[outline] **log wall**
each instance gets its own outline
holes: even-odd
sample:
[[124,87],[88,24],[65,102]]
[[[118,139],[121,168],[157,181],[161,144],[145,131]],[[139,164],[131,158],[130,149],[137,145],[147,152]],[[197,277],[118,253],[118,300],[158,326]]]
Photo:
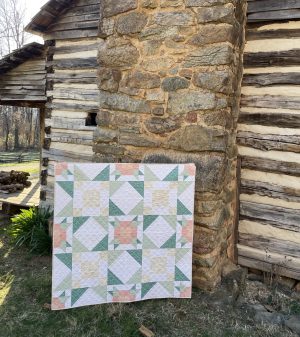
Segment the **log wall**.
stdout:
[[241,159],[241,182],[239,236],[239,263],[244,266],[267,271],[276,266],[276,273],[300,280],[300,110],[300,67],[299,63],[300,47],[300,1],[255,0],[248,3],[247,43],[244,58],[244,75],[242,93],[241,112],[239,120],[238,133],[239,154]]
[[53,206],[54,172],[54,164],[59,161],[84,162],[91,162],[93,157],[93,133],[95,129],[95,117],[98,111],[99,101],[99,91],[97,85],[97,52],[101,39],[97,38],[97,33],[100,11],[100,0],[79,0],[70,5],[47,30],[44,36],[47,47],[47,95],[45,129],[46,135],[43,151],[43,173],[45,177],[42,188],[42,204]]
[[8,71],[4,74],[1,74],[0,91],[0,105],[15,105],[37,107],[42,107],[45,102],[45,84],[46,80],[45,63],[44,55],[35,57],[26,61],[20,65]]

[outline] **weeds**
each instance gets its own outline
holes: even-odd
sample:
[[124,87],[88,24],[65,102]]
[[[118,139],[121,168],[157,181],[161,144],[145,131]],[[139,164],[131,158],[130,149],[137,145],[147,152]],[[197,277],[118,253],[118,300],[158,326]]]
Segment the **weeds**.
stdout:
[[49,235],[48,226],[48,220],[52,217],[52,213],[47,209],[40,209],[35,207],[28,210],[21,210],[21,213],[13,217],[11,221],[12,223],[8,230],[8,234],[12,239],[13,243],[18,247],[24,246],[28,247],[31,253],[42,255],[46,255],[50,254],[51,250],[51,239]]

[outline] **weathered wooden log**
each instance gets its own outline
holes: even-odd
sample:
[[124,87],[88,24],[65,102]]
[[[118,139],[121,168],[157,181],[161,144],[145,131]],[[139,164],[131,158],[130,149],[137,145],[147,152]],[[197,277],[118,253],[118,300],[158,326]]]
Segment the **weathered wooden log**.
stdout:
[[26,188],[30,187],[32,183],[28,180],[30,174],[26,172],[12,171],[8,172],[0,172],[0,193],[15,193],[15,192],[24,190]]

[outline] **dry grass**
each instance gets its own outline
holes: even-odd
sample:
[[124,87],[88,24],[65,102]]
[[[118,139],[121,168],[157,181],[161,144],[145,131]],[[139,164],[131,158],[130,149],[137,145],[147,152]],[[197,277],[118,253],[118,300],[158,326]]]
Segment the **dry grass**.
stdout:
[[51,259],[31,256],[26,251],[12,249],[4,233],[5,225],[4,220],[0,218],[1,241],[0,246],[0,337],[7,337],[62,337],[140,337],[138,330],[142,324],[154,331],[156,337],[290,337],[294,336],[290,332],[276,327],[258,326],[254,324],[250,312],[242,308],[235,308],[231,305],[217,303],[214,296],[200,291],[195,290],[192,300],[164,300],[127,304],[104,305],[58,312],[49,311],[51,280]]

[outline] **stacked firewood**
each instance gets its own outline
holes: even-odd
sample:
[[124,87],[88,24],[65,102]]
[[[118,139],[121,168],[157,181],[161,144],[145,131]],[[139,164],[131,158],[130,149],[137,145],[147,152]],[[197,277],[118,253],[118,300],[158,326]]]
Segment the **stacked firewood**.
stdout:
[[30,175],[29,173],[25,172],[12,171],[8,172],[2,172],[1,170],[0,175],[0,193],[6,193],[4,194],[14,193],[18,191],[21,191],[31,186],[31,182],[28,180]]

